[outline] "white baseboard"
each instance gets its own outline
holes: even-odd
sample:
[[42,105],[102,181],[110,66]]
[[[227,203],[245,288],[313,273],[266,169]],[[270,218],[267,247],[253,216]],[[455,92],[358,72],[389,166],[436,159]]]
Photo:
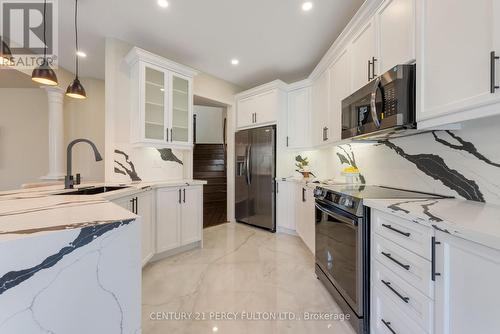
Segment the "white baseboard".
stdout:
[[290,234],[288,235],[298,236],[297,232],[294,230],[283,227],[278,226],[276,230],[277,233]]
[[185,245],[171,250],[160,253],[154,255],[149,262],[149,263],[158,261],[187,251],[197,248],[201,248],[203,246],[202,245],[201,241],[197,241],[190,244]]

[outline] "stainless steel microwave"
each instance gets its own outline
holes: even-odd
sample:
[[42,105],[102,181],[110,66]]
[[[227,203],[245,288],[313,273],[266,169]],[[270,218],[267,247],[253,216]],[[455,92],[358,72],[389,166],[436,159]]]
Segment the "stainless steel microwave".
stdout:
[[385,73],[379,76],[363,87],[342,101],[342,139],[355,138],[367,138],[396,129],[411,129],[416,128],[415,111],[415,65],[397,65]]

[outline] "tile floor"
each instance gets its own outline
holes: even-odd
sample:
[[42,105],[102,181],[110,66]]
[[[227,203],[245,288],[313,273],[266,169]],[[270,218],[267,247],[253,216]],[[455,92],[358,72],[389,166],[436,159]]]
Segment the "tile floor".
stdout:
[[[274,234],[241,224],[222,224],[204,230],[204,248],[190,251],[146,266],[143,272],[143,334],[186,333],[315,333],[354,334],[347,320],[320,321],[304,320],[305,312],[319,314],[341,314],[340,310],[314,273],[314,263],[312,254],[298,237],[282,234]],[[259,316],[263,318],[271,316],[300,319],[302,320],[253,320]],[[226,315],[232,319],[226,320],[215,319]],[[176,320],[183,315],[187,320]]]

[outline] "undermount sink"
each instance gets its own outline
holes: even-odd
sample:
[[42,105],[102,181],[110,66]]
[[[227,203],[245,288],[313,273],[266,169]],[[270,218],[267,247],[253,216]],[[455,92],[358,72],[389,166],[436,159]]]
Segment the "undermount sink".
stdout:
[[77,190],[60,193],[54,194],[57,195],[91,195],[105,193],[118,190],[129,188],[128,186],[103,186],[99,187],[95,187],[78,189]]

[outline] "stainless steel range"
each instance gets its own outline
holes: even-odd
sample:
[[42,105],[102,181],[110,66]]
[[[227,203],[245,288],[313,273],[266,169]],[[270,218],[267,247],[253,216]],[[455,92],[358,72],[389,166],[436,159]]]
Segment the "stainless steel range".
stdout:
[[345,314],[349,314],[351,324],[358,333],[369,333],[369,305],[370,239],[369,209],[363,206],[363,198],[382,199],[423,199],[442,198],[442,196],[379,186],[357,185],[336,185],[332,186],[320,186],[315,189],[316,207],[316,274],[333,296]]

